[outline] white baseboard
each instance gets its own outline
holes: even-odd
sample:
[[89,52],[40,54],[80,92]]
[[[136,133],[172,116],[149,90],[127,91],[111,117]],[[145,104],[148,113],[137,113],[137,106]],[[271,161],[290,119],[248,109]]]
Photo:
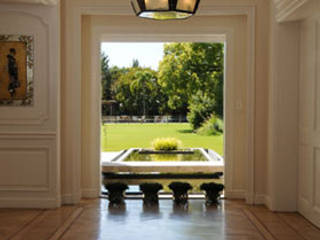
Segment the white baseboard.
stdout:
[[318,227],[320,227],[320,209],[315,207],[309,202],[301,198],[299,198],[298,201],[298,212],[301,214],[311,222]]
[[94,189],[86,188],[81,190],[81,193],[78,193],[74,195],[70,193],[71,194],[63,194],[62,197],[62,204],[65,205],[72,204],[76,204],[80,202],[81,198],[98,198],[100,195],[100,189]]
[[225,193],[225,197],[228,199],[243,199],[247,200],[247,202],[258,205],[264,205],[271,209],[271,201],[269,196],[264,194],[256,194],[248,196],[244,190],[234,190],[232,191],[226,191]]
[[72,194],[64,194],[63,196],[62,194],[61,202],[62,200],[62,205],[71,204],[73,204],[73,198]]
[[254,197],[254,201],[253,203],[257,205],[266,205],[266,200],[267,196],[264,194],[256,194]]
[[5,198],[1,197],[0,200],[0,208],[25,208],[42,209],[46,209],[57,208],[61,206],[61,202],[60,198],[56,199],[57,198],[22,198],[24,197],[16,198]]
[[271,210],[273,209],[272,201],[270,196],[268,195],[266,195],[265,198],[265,204],[268,209]]
[[100,189],[96,189],[84,188],[86,189],[82,189],[82,198],[98,198],[100,195]]
[[233,190],[229,191],[226,191],[224,192],[225,198],[230,199],[246,199],[246,195],[244,190]]
[[73,194],[69,193],[67,194],[63,194],[61,197],[61,201],[62,205],[77,204],[80,202],[81,198],[81,193]]

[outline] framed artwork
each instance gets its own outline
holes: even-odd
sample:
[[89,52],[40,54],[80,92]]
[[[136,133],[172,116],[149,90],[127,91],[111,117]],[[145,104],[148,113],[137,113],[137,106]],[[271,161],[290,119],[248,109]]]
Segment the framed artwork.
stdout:
[[33,43],[33,36],[23,35],[0,35],[0,106],[27,106],[33,104],[33,77],[34,57],[33,52],[34,48]]

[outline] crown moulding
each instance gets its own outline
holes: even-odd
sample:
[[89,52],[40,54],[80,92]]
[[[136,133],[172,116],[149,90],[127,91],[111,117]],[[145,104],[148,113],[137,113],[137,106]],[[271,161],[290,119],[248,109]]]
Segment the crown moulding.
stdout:
[[35,4],[46,5],[50,6],[57,5],[59,1],[60,0],[0,0],[0,3],[13,3],[30,4]]
[[303,5],[309,1],[310,0],[273,0],[276,12],[276,18],[278,22],[281,22],[285,21]]

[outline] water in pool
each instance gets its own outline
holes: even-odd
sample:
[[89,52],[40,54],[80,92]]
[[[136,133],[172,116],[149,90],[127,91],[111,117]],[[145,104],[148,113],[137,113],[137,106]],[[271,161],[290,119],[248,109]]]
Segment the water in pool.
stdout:
[[125,162],[136,162],[134,161],[141,162],[157,162],[176,161],[180,162],[187,161],[208,161],[208,159],[204,156],[200,150],[196,150],[183,153],[182,152],[174,153],[151,153],[141,152],[138,150],[132,152],[129,156],[124,159]]

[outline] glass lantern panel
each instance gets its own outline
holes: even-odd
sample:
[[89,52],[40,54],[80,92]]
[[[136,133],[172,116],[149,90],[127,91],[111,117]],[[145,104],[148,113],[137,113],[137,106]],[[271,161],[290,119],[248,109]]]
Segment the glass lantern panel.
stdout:
[[178,0],[177,5],[177,10],[187,11],[189,12],[193,12],[196,4],[197,0]]
[[169,10],[169,6],[168,1],[170,0],[145,0],[146,11],[147,10]]

